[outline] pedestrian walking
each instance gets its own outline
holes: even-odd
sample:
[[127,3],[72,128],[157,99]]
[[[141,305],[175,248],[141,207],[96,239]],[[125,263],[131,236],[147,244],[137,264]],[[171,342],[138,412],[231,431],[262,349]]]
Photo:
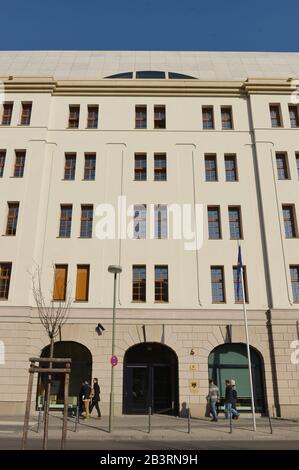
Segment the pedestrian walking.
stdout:
[[219,389],[212,379],[210,379],[209,382],[209,390],[208,399],[210,410],[211,415],[212,413],[212,421],[217,423],[218,419],[218,418],[216,406],[217,402],[219,402],[220,395],[219,394]]
[[85,380],[82,389],[82,399],[84,406],[85,414],[85,418],[87,419],[90,417],[89,412],[89,408],[91,396],[91,387],[89,384],[88,380]]
[[235,394],[230,380],[226,380],[225,382],[226,386],[225,393],[225,416],[227,420],[229,418],[231,413],[232,413],[236,420],[237,418],[238,420],[239,414],[237,411],[234,407],[236,403],[236,399],[234,398]]
[[[236,385],[235,380],[231,380],[232,392],[233,396],[232,403],[232,408],[237,411],[237,398],[238,400]],[[232,419],[236,419],[239,417],[234,415],[233,415]]]
[[98,378],[94,378],[93,381],[92,397],[91,400],[89,410],[90,415],[94,407],[95,407],[96,410],[98,415],[99,420],[101,418],[101,414],[99,406],[100,396],[100,387],[98,383]]

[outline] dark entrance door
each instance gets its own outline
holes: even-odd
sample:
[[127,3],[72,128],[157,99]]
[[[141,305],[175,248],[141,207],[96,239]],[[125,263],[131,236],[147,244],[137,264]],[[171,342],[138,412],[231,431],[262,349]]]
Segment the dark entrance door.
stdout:
[[178,414],[178,383],[177,358],[174,352],[169,348],[158,343],[142,343],[131,348],[127,351],[124,361],[124,389],[123,410],[125,414],[147,414],[150,406],[154,413]]

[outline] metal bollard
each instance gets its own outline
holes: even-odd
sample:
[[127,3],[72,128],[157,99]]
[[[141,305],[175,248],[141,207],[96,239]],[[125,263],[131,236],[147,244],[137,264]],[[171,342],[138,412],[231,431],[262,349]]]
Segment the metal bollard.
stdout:
[[151,407],[149,407],[148,418],[148,433],[152,432],[151,431]]
[[190,434],[191,430],[191,417],[190,408],[188,408],[188,434]]
[[229,419],[230,421],[230,434],[232,434],[232,412],[230,411]]
[[269,411],[269,409],[267,409],[268,418],[269,422],[270,429],[270,433],[273,434],[273,430],[272,423]]
[[77,428],[79,421],[79,408],[77,405],[76,410],[75,425],[75,432],[77,432]]

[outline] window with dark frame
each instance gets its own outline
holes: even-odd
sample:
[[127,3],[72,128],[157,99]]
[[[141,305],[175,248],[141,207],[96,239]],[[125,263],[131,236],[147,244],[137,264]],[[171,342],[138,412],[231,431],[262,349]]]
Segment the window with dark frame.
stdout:
[[77,265],[77,270],[76,291],[76,301],[83,302],[87,302],[89,298],[89,286],[90,270],[90,266],[88,265]]
[[297,227],[295,211],[295,206],[293,205],[283,205],[282,208],[283,213],[283,217],[285,232],[285,237],[288,238],[297,238]]
[[81,218],[80,237],[83,238],[92,238],[93,218],[93,205],[82,205],[81,208]]
[[55,267],[54,278],[53,297],[53,301],[65,301],[66,299],[67,281],[68,269],[68,265],[62,264],[56,264]]
[[147,177],[147,154],[145,153],[135,153],[134,160],[134,177],[135,181],[146,181]]
[[90,105],[89,104],[88,109],[87,128],[92,129],[98,128],[98,106],[94,105]]
[[277,104],[274,104],[270,105],[270,110],[271,126],[274,127],[282,127],[282,122],[281,117],[280,106]]
[[217,169],[217,164],[216,155],[205,155],[205,177],[207,182],[214,182],[218,180]]
[[202,115],[203,129],[214,129],[214,118],[213,107],[211,106],[204,106],[206,107],[202,107]]
[[237,165],[236,155],[226,155],[224,156],[225,162],[225,169],[226,181],[229,182],[234,182],[238,180]]
[[0,177],[3,177],[5,165],[6,154],[6,150],[0,150]]
[[241,208],[237,206],[229,206],[228,210],[229,214],[229,221],[230,235],[230,239],[236,240],[244,238],[243,237],[242,233],[241,218]]
[[225,130],[233,129],[233,123],[232,112],[232,108],[230,107],[226,107],[222,106],[221,109],[221,113],[222,129]]
[[220,210],[219,206],[208,206],[208,227],[209,239],[221,239],[221,229],[220,214]]
[[[234,291],[235,303],[239,303],[243,302],[243,292],[241,274],[240,275],[240,279],[238,279],[238,268],[237,266],[233,266],[233,273]],[[248,292],[247,279],[246,266],[243,266],[243,278],[244,282],[245,298],[245,302],[248,303]]]
[[69,112],[68,127],[71,128],[78,128],[79,126],[80,108],[80,106],[78,105],[70,105],[69,108]]
[[155,153],[154,156],[154,180],[157,181],[166,181],[167,177],[167,165],[166,154],[164,153]]
[[146,302],[146,266],[144,265],[133,265],[133,269],[132,290],[132,300],[135,302]]
[[224,268],[221,266],[212,266],[211,269],[211,276],[212,298],[212,303],[225,303],[225,296],[224,275]]
[[19,202],[8,202],[8,212],[7,219],[6,230],[5,234],[8,236],[16,236],[18,218],[19,210]]
[[62,238],[70,238],[71,236],[72,215],[72,205],[68,204],[66,205],[61,205],[60,218],[59,237]]
[[3,108],[2,119],[1,125],[5,126],[9,126],[11,123],[13,108],[13,104],[12,102],[7,103],[9,102],[3,104]]
[[96,154],[94,153],[85,153],[84,172],[84,180],[90,181],[94,181],[95,180],[96,166]]
[[30,126],[32,107],[32,102],[28,103],[22,103],[22,111],[20,125],[25,126]]
[[14,174],[13,176],[17,178],[22,178],[24,174],[25,161],[26,155],[26,151],[18,150],[17,150],[15,152],[15,159]]
[[8,262],[2,263],[1,261],[0,266],[0,300],[8,300],[9,294],[9,290],[11,278],[12,263],[6,263]]
[[289,105],[289,112],[290,120],[290,124],[292,128],[296,128],[299,127],[299,121],[298,106],[296,105]]
[[147,127],[147,107],[143,105],[139,105],[135,106],[135,128],[138,129],[146,129]]
[[166,107],[164,106],[158,105],[160,106],[154,106],[154,128],[157,129],[165,129],[166,127]]
[[155,302],[168,302],[169,300],[168,283],[168,266],[164,265],[156,265],[155,268]]
[[292,289],[293,297],[293,301],[295,302],[299,302],[299,265],[290,265],[290,273]]
[[276,153],[276,162],[277,170],[278,180],[285,180],[289,179],[289,173],[287,159],[287,154],[285,153]]
[[64,178],[64,180],[75,180],[76,164],[76,153],[66,153],[65,156]]

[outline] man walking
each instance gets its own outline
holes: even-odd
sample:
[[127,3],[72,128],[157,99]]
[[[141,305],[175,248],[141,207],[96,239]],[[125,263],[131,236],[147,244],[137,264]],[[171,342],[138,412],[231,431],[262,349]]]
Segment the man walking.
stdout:
[[208,399],[211,415],[212,413],[212,421],[217,423],[218,419],[216,405],[219,400],[219,389],[212,379],[210,379],[209,382],[209,390]]
[[226,419],[228,419],[232,413],[234,418],[238,420],[239,414],[235,408],[234,409],[235,402],[236,404],[236,399],[235,397],[236,395],[231,384],[231,380],[226,380],[225,382],[226,386],[225,395],[225,415]]
[[89,409],[91,393],[91,387],[88,382],[89,381],[85,380],[82,389],[82,399],[84,406],[85,413],[85,417],[87,420],[90,416],[89,415]]
[[93,390],[92,397],[89,410],[90,414],[91,414],[92,411],[95,406],[98,415],[99,420],[101,418],[101,414],[99,406],[100,396],[100,388],[98,382],[98,378],[94,378],[93,381]]

